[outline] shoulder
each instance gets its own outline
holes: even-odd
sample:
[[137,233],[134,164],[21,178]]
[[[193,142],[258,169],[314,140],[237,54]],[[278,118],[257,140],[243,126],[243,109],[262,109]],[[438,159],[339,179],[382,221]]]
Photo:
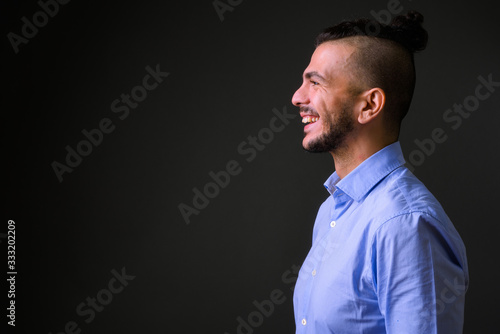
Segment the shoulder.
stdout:
[[411,217],[415,218],[420,217],[427,221],[445,225],[449,222],[449,219],[439,202],[421,181],[405,167],[400,167],[391,173],[372,189],[372,190],[366,197],[363,204],[373,208],[374,217],[378,217],[377,224],[381,225],[393,220],[407,220]]
[[404,167],[400,167],[390,174],[375,187],[367,196],[364,204],[372,208],[372,220],[370,229],[373,233],[371,238],[397,238],[403,240],[405,236],[419,238],[430,238],[446,241],[456,252],[464,248],[461,238],[439,202],[420,180]]
[[377,211],[372,221],[370,242],[373,251],[392,248],[396,252],[407,252],[407,256],[419,254],[426,248],[434,255],[444,258],[467,271],[467,266],[465,246],[458,232],[438,201],[419,179],[418,180],[407,168],[401,168],[390,175],[377,187],[370,194],[366,199]]

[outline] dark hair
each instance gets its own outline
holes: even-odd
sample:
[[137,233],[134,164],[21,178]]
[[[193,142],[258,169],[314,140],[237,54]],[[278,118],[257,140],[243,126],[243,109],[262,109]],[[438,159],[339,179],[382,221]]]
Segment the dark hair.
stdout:
[[428,32],[422,27],[423,19],[423,15],[416,11],[412,10],[405,15],[401,15],[394,17],[390,24],[382,24],[374,20],[370,20],[365,18],[351,21],[344,21],[334,26],[328,28],[316,37],[316,46],[328,41],[357,36],[364,36],[381,38],[393,41],[401,45],[412,53],[424,50],[427,44],[428,38]]
[[418,11],[410,11],[405,15],[395,16],[389,24],[382,24],[374,20],[366,19],[360,19],[342,22],[326,29],[316,37],[316,47],[328,41],[344,40],[356,47],[351,72],[356,76],[356,82],[365,85],[363,89],[377,87],[382,88],[386,94],[385,116],[394,130],[399,134],[400,123],[407,113],[412,99],[415,83],[414,53],[425,49],[428,39],[428,32],[422,27],[423,17]]

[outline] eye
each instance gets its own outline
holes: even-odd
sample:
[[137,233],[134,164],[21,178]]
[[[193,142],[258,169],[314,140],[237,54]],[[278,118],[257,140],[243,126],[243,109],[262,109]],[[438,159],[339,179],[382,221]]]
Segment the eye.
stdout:
[[309,81],[311,82],[313,86],[318,85],[319,85],[319,83],[315,81],[311,80]]

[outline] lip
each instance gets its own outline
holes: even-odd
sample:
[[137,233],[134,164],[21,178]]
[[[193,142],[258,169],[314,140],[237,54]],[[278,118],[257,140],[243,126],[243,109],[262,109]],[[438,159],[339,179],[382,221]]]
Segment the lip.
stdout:
[[320,117],[319,114],[315,113],[307,112],[300,112],[301,119],[302,118],[303,118],[307,116],[318,117]]
[[318,119],[318,121],[311,123],[306,124],[304,127],[304,131],[309,130],[311,130],[319,121]]

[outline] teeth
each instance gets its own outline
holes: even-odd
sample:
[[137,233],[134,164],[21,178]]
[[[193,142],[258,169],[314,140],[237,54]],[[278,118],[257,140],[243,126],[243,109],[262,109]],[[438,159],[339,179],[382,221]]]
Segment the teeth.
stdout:
[[319,117],[305,116],[304,118],[303,116],[302,123],[306,124],[307,123],[312,123],[318,121]]

